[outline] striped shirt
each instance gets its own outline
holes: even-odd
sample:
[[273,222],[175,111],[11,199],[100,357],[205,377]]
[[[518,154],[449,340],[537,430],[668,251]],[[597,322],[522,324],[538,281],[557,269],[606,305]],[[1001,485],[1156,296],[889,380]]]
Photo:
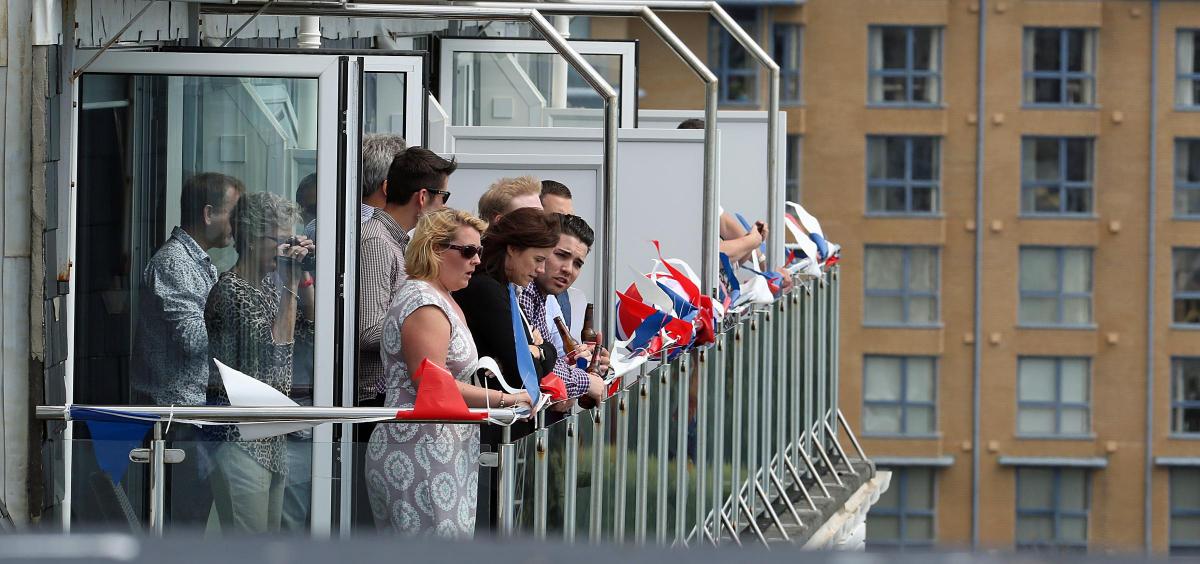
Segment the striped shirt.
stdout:
[[372,399],[382,392],[384,383],[380,344],[385,319],[392,303],[406,279],[404,253],[409,240],[407,232],[384,209],[376,209],[371,218],[361,225],[360,236],[358,310],[359,358],[357,388],[359,401]]
[[[543,293],[536,283],[531,283],[518,294],[518,303],[526,317],[537,331],[547,340],[551,340],[551,331],[547,326],[545,310],[546,306],[547,294]],[[554,365],[553,372],[564,382],[569,398],[576,398],[582,396],[587,392],[589,383],[587,372],[570,363],[567,355],[559,355]]]

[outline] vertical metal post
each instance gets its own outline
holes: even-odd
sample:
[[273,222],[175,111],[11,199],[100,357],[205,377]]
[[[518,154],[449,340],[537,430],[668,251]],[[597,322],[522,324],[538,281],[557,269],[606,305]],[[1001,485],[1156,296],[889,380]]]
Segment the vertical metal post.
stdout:
[[776,405],[774,423],[776,432],[773,458],[776,462],[773,472],[781,479],[785,477],[784,467],[787,445],[790,438],[788,434],[788,403],[794,353],[787,345],[789,322],[789,311],[787,307],[788,296],[782,296],[776,304],[776,329],[774,345],[774,354],[778,359],[778,367],[774,376],[777,383]]
[[658,457],[657,461],[656,514],[655,512],[656,540],[658,544],[665,545],[667,541],[668,463],[670,435],[669,417],[670,413],[669,404],[673,365],[666,361],[666,353],[662,354],[662,362],[659,367],[659,385],[657,391],[658,408],[657,413],[657,428],[656,432]]
[[[815,334],[816,340],[816,376],[817,380],[816,409],[814,414],[819,420],[823,420],[828,410],[827,401],[827,383],[828,377],[826,353],[826,341],[828,334],[826,302],[828,295],[827,281],[823,278],[816,282],[816,300],[817,330]],[[817,439],[819,449],[823,449],[828,446],[822,426],[818,425],[813,438]]]
[[798,457],[795,451],[804,448],[803,439],[804,395],[804,365],[806,358],[804,351],[804,336],[802,320],[802,313],[803,309],[800,297],[803,293],[803,288],[798,282],[790,297],[791,305],[791,313],[788,318],[791,328],[789,341],[787,345],[792,354],[793,362],[791,377],[793,386],[792,393],[792,407],[789,411],[790,429],[790,437],[796,446],[792,453],[792,466],[799,465]]
[[698,361],[697,377],[696,453],[694,465],[696,477],[695,482],[695,523],[699,533],[697,538],[702,540],[707,533],[706,518],[705,512],[708,492],[707,485],[707,463],[708,449],[707,440],[708,418],[707,391],[711,385],[709,380],[712,376],[712,359],[711,355],[715,350],[715,346],[707,349],[702,349],[696,353]]
[[815,291],[815,282],[811,281],[805,285],[802,301],[803,305],[803,338],[804,360],[803,366],[804,414],[803,424],[804,434],[804,450],[808,453],[812,452],[814,436],[806,430],[810,429],[815,415],[814,407],[816,387],[815,380],[814,337]]
[[563,514],[563,529],[564,541],[568,544],[574,543],[576,532],[576,520],[578,485],[578,424],[579,415],[578,410],[574,409],[572,414],[566,418],[565,475]]
[[[761,377],[760,368],[760,322],[757,311],[750,314],[748,346],[749,362],[749,369],[746,374],[747,386],[746,400],[747,415],[746,420],[747,426],[746,430],[747,452],[746,458],[747,466],[747,480],[751,485],[748,491],[748,504],[752,515],[758,515],[757,503],[753,484],[757,484],[758,476],[758,446],[759,436],[758,429],[760,422],[759,412],[758,408],[761,400],[758,383]],[[736,484],[740,488],[742,484]]]
[[502,443],[498,446],[500,482],[497,500],[499,515],[499,531],[501,537],[511,537],[514,532],[514,510],[516,477],[515,472],[515,446],[511,440],[511,431],[509,427],[504,427],[502,434]]
[[639,380],[638,395],[638,419],[637,430],[638,436],[635,469],[636,473],[635,496],[636,503],[635,512],[635,542],[640,545],[645,544],[647,527],[649,463],[650,415],[649,387],[650,383],[645,364],[643,364]]
[[722,536],[721,527],[724,498],[723,480],[725,455],[724,444],[726,429],[724,418],[725,401],[726,357],[728,353],[728,332],[721,332],[717,337],[714,349],[715,355],[713,366],[713,407],[714,411],[713,422],[712,485],[711,499],[714,539],[718,545]]
[[829,421],[832,435],[836,439],[838,422],[836,416],[838,402],[840,381],[838,352],[839,348],[839,313],[840,291],[840,272],[838,266],[830,268],[830,296],[827,315],[829,327],[828,348],[828,360],[830,375],[829,405],[830,409]]
[[619,544],[624,542],[625,535],[628,465],[629,429],[629,417],[627,399],[629,394],[628,390],[623,390],[616,395],[617,409],[616,434],[616,457],[613,522],[614,541]]
[[596,405],[591,411],[593,429],[592,436],[593,453],[592,458],[592,474],[590,482],[589,541],[593,544],[597,544],[601,541],[603,518],[603,504],[605,448],[606,438],[604,419],[604,412],[607,408],[607,402]]
[[150,493],[149,522],[151,531],[154,536],[162,536],[164,531],[166,486],[165,479],[165,441],[163,437],[161,422],[155,422],[152,431],[152,439],[150,443]]
[[743,389],[746,372],[743,368],[743,350],[745,338],[742,329],[742,324],[739,320],[734,326],[733,332],[732,359],[733,368],[731,377],[733,386],[732,399],[733,410],[732,419],[731,480],[730,495],[733,499],[731,516],[735,529],[740,529],[740,513],[738,509],[740,502],[742,460],[744,432],[743,401]]
[[760,371],[761,392],[759,396],[762,414],[759,418],[759,424],[762,430],[761,434],[759,463],[763,473],[760,485],[765,495],[764,504],[770,504],[772,485],[768,475],[771,471],[772,439],[774,431],[772,427],[774,408],[773,404],[775,393],[777,359],[774,354],[773,343],[775,334],[774,322],[776,318],[773,303],[762,310],[762,331],[758,348],[761,361]]
[[675,543],[681,545],[685,543],[688,488],[688,437],[689,415],[689,394],[692,365],[690,353],[678,357],[679,370],[677,372],[678,381],[676,441],[675,526]]
[[534,496],[534,537],[540,540],[545,540],[547,532],[548,490],[549,475],[548,468],[548,448],[549,432],[545,425],[545,411],[537,415],[537,429],[535,433],[535,473]]

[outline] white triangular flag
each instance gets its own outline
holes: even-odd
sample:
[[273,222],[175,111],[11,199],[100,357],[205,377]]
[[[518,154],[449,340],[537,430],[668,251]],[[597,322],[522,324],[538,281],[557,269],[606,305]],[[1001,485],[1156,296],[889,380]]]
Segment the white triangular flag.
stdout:
[[[276,389],[229,366],[214,358],[231,406],[242,407],[298,407],[298,404]],[[313,423],[299,422],[278,423],[271,422],[243,423],[238,425],[242,440],[256,440],[289,433],[314,427]]]

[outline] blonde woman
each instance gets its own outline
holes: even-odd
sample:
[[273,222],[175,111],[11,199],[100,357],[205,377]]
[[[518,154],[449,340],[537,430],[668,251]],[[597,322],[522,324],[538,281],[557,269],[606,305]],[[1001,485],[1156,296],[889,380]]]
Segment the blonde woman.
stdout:
[[[468,384],[478,365],[478,353],[462,312],[449,293],[466,287],[481,259],[481,234],[488,224],[468,213],[446,208],[421,216],[405,254],[407,278],[386,318],[381,343],[387,407],[413,407],[419,382],[414,380],[412,371],[425,359],[444,367],[453,375],[466,402],[470,407],[530,405],[528,393],[508,394]],[[477,502],[479,427],[474,425],[396,423],[378,425],[371,436],[365,470],[371,507],[377,526],[405,534],[466,538],[473,537]]]

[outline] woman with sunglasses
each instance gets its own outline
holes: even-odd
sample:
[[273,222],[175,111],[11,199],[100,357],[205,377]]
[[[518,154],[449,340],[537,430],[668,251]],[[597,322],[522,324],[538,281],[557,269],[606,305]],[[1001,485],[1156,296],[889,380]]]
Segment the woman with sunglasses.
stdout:
[[[301,218],[298,205],[272,193],[258,192],[242,196],[231,213],[231,225],[238,258],[233,268],[221,274],[207,299],[204,318],[209,338],[210,355],[225,364],[267,384],[286,395],[292,390],[293,356],[297,343],[308,344],[303,350],[311,351],[314,332],[314,297],[311,285],[301,287],[304,258],[316,250],[312,241],[302,236],[293,236],[294,227]],[[285,436],[243,441],[237,425],[209,428],[219,442],[213,450],[214,468],[211,480],[217,514],[223,531],[258,533],[279,531],[288,466]],[[209,394],[210,404],[229,404],[221,378],[213,364]]]
[[[404,254],[408,276],[384,322],[381,353],[385,373],[386,407],[406,408],[414,406],[419,380],[414,379],[414,370],[426,359],[450,371],[469,407],[530,405],[528,393],[509,394],[469,384],[478,366],[478,353],[462,312],[450,294],[467,286],[480,262],[480,237],[487,224],[466,212],[444,208],[422,216]],[[370,438],[365,471],[371,508],[378,528],[389,528],[401,534],[470,538],[474,531],[478,485],[479,426],[461,424],[400,424],[377,425]]]

